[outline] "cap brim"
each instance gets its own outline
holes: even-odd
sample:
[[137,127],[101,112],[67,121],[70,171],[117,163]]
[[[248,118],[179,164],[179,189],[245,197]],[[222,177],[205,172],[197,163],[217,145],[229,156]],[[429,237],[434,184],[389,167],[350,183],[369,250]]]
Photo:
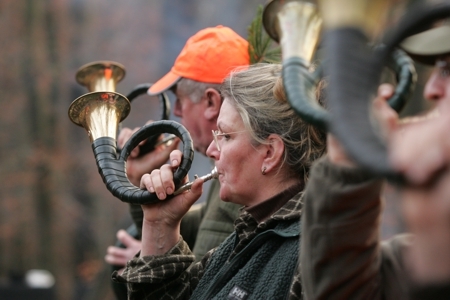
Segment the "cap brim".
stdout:
[[401,48],[405,51],[415,60],[422,63],[432,65],[434,64],[437,57],[450,53],[450,26],[446,25],[437,27],[409,37],[404,40],[401,44]]
[[166,91],[176,84],[181,78],[182,77],[171,72],[169,72],[159,80],[150,87],[147,92],[148,95],[152,96],[160,94]]

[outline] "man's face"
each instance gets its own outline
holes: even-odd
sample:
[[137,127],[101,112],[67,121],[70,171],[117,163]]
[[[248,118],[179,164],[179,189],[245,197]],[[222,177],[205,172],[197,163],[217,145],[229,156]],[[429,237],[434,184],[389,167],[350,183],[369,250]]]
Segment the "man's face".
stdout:
[[405,222],[409,230],[415,234],[414,246],[410,249],[407,258],[412,277],[419,282],[441,281],[450,279],[450,256],[448,252],[450,245],[450,118],[450,56],[438,58],[434,69],[425,87],[424,96],[435,103],[434,114],[417,122],[412,123],[402,128],[397,140],[397,157],[401,161],[401,168],[408,176],[412,184],[406,186],[401,189],[402,210]]
[[180,122],[189,132],[192,138],[195,150],[205,155],[206,155],[206,150],[212,140],[211,128],[209,126],[204,114],[205,112],[205,102],[202,98],[198,103],[194,103],[189,97],[182,94],[177,90],[175,90],[176,101],[173,114],[181,119]]
[[408,118],[408,122],[403,122],[401,126],[394,131],[390,139],[390,149],[392,161],[396,169],[405,174],[411,183],[415,185],[422,185],[434,178],[438,171],[450,166],[450,123],[450,67],[448,62],[450,62],[450,56],[446,56],[438,59],[434,68],[426,84],[424,91],[424,95],[427,100],[431,101],[434,105],[431,111],[425,114],[412,118]]

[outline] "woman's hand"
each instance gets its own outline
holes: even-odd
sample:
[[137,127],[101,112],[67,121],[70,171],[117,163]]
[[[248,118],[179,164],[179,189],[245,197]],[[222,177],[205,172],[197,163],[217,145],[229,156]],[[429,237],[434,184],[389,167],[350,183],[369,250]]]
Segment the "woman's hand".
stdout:
[[[181,219],[202,194],[203,180],[199,178],[195,180],[190,190],[168,199],[168,196],[172,195],[175,190],[175,186],[173,180],[173,172],[179,165],[183,154],[178,150],[174,150],[170,155],[170,164],[163,165],[159,170],[153,170],[151,174],[146,174],[142,177],[140,186],[152,193],[156,193],[161,202],[143,205],[144,219],[142,233],[142,247],[141,256],[148,255],[160,255],[165,253],[173,247],[178,241],[180,237],[179,230]],[[187,176],[183,182],[187,182]]]

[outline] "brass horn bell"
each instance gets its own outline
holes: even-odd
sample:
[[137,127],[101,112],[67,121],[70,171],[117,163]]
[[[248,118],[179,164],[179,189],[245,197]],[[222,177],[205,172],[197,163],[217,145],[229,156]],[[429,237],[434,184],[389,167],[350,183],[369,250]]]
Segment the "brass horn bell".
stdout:
[[97,61],[83,66],[76,72],[76,81],[87,88],[89,93],[82,95],[72,102],[69,108],[69,118],[73,123],[86,129],[91,142],[100,137],[107,136],[115,139],[119,124],[123,120],[128,116],[131,108],[130,102],[126,97],[119,93],[115,92],[117,83],[121,81],[125,75],[125,69],[121,64],[110,61]]

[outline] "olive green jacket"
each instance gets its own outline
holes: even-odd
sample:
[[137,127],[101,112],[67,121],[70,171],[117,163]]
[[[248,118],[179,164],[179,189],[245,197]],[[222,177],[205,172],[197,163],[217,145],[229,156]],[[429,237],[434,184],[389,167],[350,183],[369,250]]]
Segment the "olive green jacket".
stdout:
[[302,220],[302,235],[300,257],[305,298],[317,300],[324,299],[408,299],[408,282],[402,260],[403,254],[411,242],[411,235],[403,234],[384,242],[380,242],[380,218],[382,209],[381,190],[383,182],[360,169],[333,166],[326,157],[319,160],[313,167],[305,193],[305,199]]

